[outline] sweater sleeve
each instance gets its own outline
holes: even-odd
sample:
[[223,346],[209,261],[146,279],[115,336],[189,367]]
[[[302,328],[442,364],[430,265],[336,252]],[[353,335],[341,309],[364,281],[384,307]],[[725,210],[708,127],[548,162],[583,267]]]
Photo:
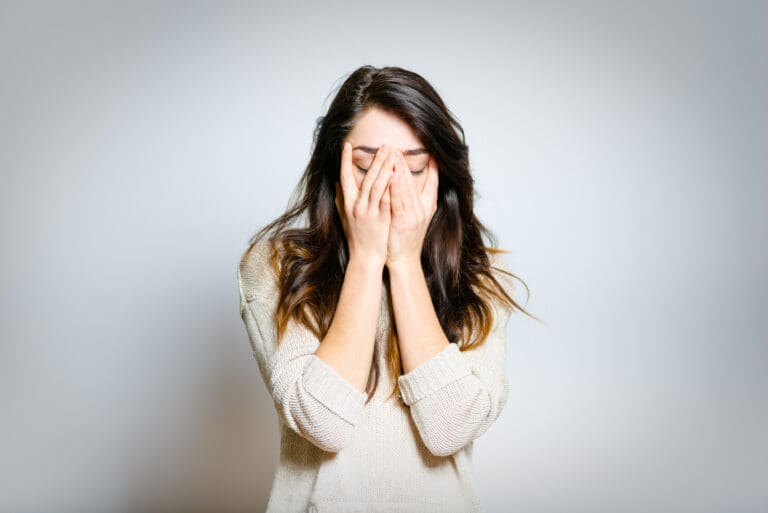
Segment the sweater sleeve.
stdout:
[[358,389],[315,354],[320,342],[309,329],[293,320],[289,320],[287,332],[277,345],[277,330],[274,316],[277,305],[277,295],[275,275],[266,262],[266,250],[262,242],[258,242],[252,256],[241,260],[237,275],[240,292],[240,311],[261,376],[271,395],[280,420],[292,430],[322,450],[332,452],[340,451],[348,441],[368,395]]
[[[432,454],[439,456],[447,456],[453,454],[486,432],[502,412],[508,397],[508,379],[506,369],[506,353],[507,327],[512,308],[500,305],[496,299],[491,301],[494,320],[487,339],[478,347],[461,351],[457,344],[452,343],[429,359],[407,373],[399,376],[398,381],[403,402],[410,407],[410,413],[424,444]],[[499,258],[494,265],[506,269],[506,265]],[[496,277],[504,286],[508,279]]]

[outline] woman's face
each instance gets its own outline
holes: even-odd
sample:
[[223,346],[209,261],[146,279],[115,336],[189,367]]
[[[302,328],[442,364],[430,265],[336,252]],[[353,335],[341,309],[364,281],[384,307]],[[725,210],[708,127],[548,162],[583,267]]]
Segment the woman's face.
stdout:
[[380,146],[385,143],[389,145],[392,150],[400,150],[404,157],[405,162],[410,171],[417,193],[421,192],[425,183],[427,175],[427,166],[430,156],[410,127],[399,118],[374,107],[363,112],[362,116],[344,141],[352,144],[353,151],[352,158],[356,183],[359,190],[365,176],[365,172],[370,166]]

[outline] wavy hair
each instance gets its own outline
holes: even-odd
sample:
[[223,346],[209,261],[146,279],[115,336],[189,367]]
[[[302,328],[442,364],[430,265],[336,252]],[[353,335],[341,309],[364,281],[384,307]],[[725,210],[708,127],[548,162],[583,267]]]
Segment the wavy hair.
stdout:
[[[377,68],[367,64],[352,72],[340,86],[326,114],[317,119],[310,159],[284,213],[256,233],[251,239],[243,260],[260,239],[268,234],[271,249],[271,264],[278,277],[280,292],[275,318],[279,342],[292,318],[307,327],[322,341],[329,329],[340,295],[349,254],[345,235],[335,203],[335,183],[339,180],[342,143],[363,113],[374,107],[396,116],[409,125],[437,164],[440,172],[437,208],[425,235],[421,260],[431,298],[441,325],[449,341],[458,344],[462,352],[484,343],[494,322],[489,298],[493,297],[509,308],[517,309],[534,318],[510,296],[492,274],[489,253],[506,253],[496,247],[496,236],[478,220],[474,213],[474,180],[470,173],[469,157],[463,129],[432,86],[417,73],[395,66]],[[392,321],[389,328],[387,362],[392,378],[390,398],[399,392],[397,378],[402,372],[396,326]],[[375,351],[366,389],[370,401],[378,386],[378,356]],[[509,271],[492,267],[501,272],[525,282]],[[304,215],[304,226],[291,226]],[[465,335],[467,331],[476,335],[472,340]],[[383,279],[388,280],[386,266]],[[490,244],[484,245],[483,234]],[[390,316],[394,319],[390,300]]]

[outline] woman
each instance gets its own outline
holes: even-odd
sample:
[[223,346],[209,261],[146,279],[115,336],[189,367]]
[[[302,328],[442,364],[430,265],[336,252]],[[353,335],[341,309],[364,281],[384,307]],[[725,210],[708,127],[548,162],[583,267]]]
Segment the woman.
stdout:
[[[309,512],[483,512],[472,478],[472,445],[500,415],[509,394],[505,362],[507,321],[514,308],[524,311],[510,295],[512,275],[495,249],[485,247],[481,234],[494,238],[473,214],[473,185],[463,130],[430,84],[418,74],[396,67],[362,66],[343,82],[326,115],[318,121],[312,154],[291,209],[256,233],[240,261],[238,271],[242,315],[262,377],[277,409],[281,437],[280,457],[267,509],[268,513]],[[305,226],[289,227],[302,213],[307,215]]]

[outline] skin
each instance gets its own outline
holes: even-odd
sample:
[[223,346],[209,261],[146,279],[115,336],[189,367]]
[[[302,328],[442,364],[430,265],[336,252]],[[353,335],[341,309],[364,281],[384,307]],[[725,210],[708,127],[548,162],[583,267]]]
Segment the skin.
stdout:
[[360,390],[364,391],[370,369],[382,291],[382,274],[384,266],[388,267],[395,321],[397,326],[403,370],[408,373],[449,345],[434,309],[421,265],[421,255],[425,234],[437,206],[438,167],[428,153],[417,151],[424,147],[409,126],[397,117],[373,107],[363,114],[344,142],[336,194],[336,202],[350,251],[350,257],[334,319],[316,354]]

